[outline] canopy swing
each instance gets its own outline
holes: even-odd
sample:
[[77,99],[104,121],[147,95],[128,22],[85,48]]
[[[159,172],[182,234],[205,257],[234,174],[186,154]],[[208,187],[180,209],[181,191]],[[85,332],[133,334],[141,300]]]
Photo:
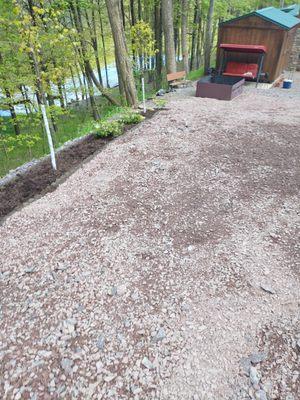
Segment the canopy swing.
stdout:
[[[260,77],[262,73],[262,69],[265,55],[267,51],[266,47],[261,45],[253,45],[231,44],[220,44],[220,50],[222,51],[219,72],[220,75],[229,76],[242,77],[246,79],[251,79],[256,80],[256,88],[258,84]],[[258,56],[257,63],[251,63],[232,61],[228,61],[228,53],[234,53],[238,53],[257,54]]]

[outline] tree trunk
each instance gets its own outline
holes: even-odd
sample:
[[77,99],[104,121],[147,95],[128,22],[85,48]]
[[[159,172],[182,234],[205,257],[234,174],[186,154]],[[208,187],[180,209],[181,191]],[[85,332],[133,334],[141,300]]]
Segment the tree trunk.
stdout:
[[188,8],[189,2],[188,0],[182,0],[182,7],[181,28],[181,34],[182,50],[183,64],[185,72],[188,73],[189,71],[188,49],[187,32],[188,12]]
[[138,18],[140,22],[142,19],[142,9],[141,0],[138,0]]
[[195,58],[195,69],[199,69],[202,63],[203,46],[204,38],[204,34],[203,29],[201,16],[200,16],[198,24],[197,35],[196,53]]
[[194,13],[193,23],[192,36],[191,52],[190,63],[190,68],[191,70],[194,69],[195,65],[196,51],[197,37],[198,27],[200,20],[200,2],[199,0],[195,0]]
[[30,104],[30,103],[27,95],[25,86],[21,85],[19,86],[20,90],[22,97],[22,98],[24,102],[24,106],[26,114],[27,115],[31,114],[30,113],[30,109],[27,104],[31,105]]
[[165,49],[166,61],[167,73],[172,73],[176,72],[176,64],[174,40],[174,35],[173,12],[173,5],[172,0],[162,0],[162,11],[163,27],[165,38]]
[[132,106],[137,107],[138,103],[137,95],[133,73],[131,62],[128,53],[127,49],[124,29],[123,27],[119,0],[106,0],[107,9],[114,41],[115,49],[118,61],[119,71],[124,88],[126,99],[128,104]]
[[214,4],[214,0],[210,0],[209,4],[209,8],[208,12],[206,30],[205,40],[204,53],[204,67],[205,73],[207,73],[210,66],[210,62],[212,45],[212,38],[213,22]]
[[156,47],[158,51],[155,55],[156,65],[156,88],[159,89],[161,88],[162,76],[162,15],[161,4],[157,2],[156,4],[155,2],[155,37]]
[[125,16],[124,5],[124,1],[122,0],[120,0],[121,8],[122,19],[123,25],[124,30],[125,28]]
[[96,27],[94,9],[92,9],[92,13],[91,22],[87,11],[86,9],[85,12],[85,16],[87,23],[89,31],[91,42],[93,49],[96,65],[98,76],[99,81],[102,86],[103,84],[101,72],[101,68],[98,51],[98,45]]
[[131,25],[134,26],[136,22],[135,16],[134,1],[135,0],[130,0],[130,7],[131,21]]
[[72,68],[70,65],[70,70],[72,82],[75,95],[76,101],[77,103],[79,100],[79,98],[77,89],[75,80],[74,75],[74,73]]

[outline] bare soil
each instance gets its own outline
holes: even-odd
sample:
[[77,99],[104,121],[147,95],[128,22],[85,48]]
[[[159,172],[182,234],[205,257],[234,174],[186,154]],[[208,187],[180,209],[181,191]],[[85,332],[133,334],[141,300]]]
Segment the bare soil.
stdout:
[[[108,145],[52,191],[8,216],[0,228],[1,291],[0,350],[0,397],[4,399],[101,399],[206,400],[297,400],[299,392],[299,306],[300,302],[299,247],[299,155],[300,97],[278,89],[273,95],[249,89],[232,103],[170,94],[168,109],[160,112]],[[241,362],[264,350],[268,355],[252,367],[252,378]]]

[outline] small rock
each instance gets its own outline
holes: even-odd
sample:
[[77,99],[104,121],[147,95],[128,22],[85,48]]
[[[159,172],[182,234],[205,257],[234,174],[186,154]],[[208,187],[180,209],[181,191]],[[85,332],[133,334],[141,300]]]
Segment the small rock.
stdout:
[[129,328],[131,324],[130,321],[131,320],[126,319],[125,318],[124,323],[125,328]]
[[152,342],[155,343],[162,341],[166,336],[165,331],[163,328],[159,328],[159,329],[154,337],[153,336]]
[[187,310],[188,312],[190,308],[188,304],[184,303],[180,306],[181,311],[187,312]]
[[266,292],[271,294],[275,294],[276,293],[274,289],[272,289],[272,287],[266,284],[262,284],[261,283],[260,288]]
[[187,248],[188,252],[191,252],[195,250],[197,248],[193,245],[189,245]]
[[265,352],[256,352],[258,353],[254,353],[249,356],[249,360],[250,360],[252,364],[257,364],[262,362],[266,360],[267,356],[267,353]]
[[255,385],[259,383],[260,379],[258,375],[257,369],[252,366],[250,368],[250,380],[252,385]]
[[33,266],[28,266],[30,267],[25,268],[24,272],[28,274],[34,273],[36,270],[37,269]]
[[37,354],[39,354],[37,355],[43,358],[47,358],[51,357],[52,353],[51,351],[41,350],[39,350]]
[[135,291],[135,292],[131,294],[131,299],[135,301],[137,301],[139,297],[139,295],[137,291]]
[[100,361],[99,360],[96,364],[97,375],[98,374],[100,374],[103,370],[103,363]]
[[146,357],[144,357],[142,361],[142,365],[146,368],[150,370],[154,368],[154,366],[150,360]]
[[63,370],[64,370],[66,374],[71,374],[72,372],[72,368],[74,363],[73,360],[67,358],[63,358],[61,362],[61,366]]
[[126,290],[126,285],[119,285],[121,286],[117,287],[117,295],[122,296],[125,294],[126,294],[127,288]]
[[255,393],[255,395],[257,399],[258,400],[268,400],[267,397],[266,392],[263,390],[261,389]]
[[117,376],[117,374],[108,374],[110,375],[106,375],[104,378],[104,381],[108,383],[115,379]]
[[300,353],[300,338],[296,343],[296,347],[299,353]]
[[113,296],[117,295],[117,288],[118,287],[114,286],[109,290],[108,294],[111,296]]
[[251,364],[251,362],[249,358],[247,358],[245,357],[240,360],[240,364],[242,368],[242,369],[247,376],[249,376]]
[[103,350],[105,345],[105,339],[103,335],[101,335],[98,337],[97,344],[96,342],[97,347],[99,350]]
[[166,93],[164,89],[160,89],[156,92],[156,96],[162,96]]
[[75,319],[71,318],[66,320],[65,320],[62,325],[62,332],[67,335],[71,335],[75,332],[76,328],[76,323],[77,323]]
[[135,385],[131,385],[130,388],[131,391],[133,395],[136,395],[142,392],[142,389]]

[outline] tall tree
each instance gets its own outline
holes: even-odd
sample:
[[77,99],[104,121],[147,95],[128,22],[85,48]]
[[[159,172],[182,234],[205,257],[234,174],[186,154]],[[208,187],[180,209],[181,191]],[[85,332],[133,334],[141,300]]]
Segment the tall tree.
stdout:
[[158,0],[155,3],[155,23],[154,21],[155,29],[155,42],[156,48],[157,50],[155,55],[156,65],[156,87],[158,90],[161,86],[162,76],[162,45],[163,47],[162,40],[162,15],[161,2]]
[[128,54],[123,23],[122,18],[119,0],[106,0],[107,9],[113,37],[114,40],[116,59],[122,86],[124,91],[127,103],[132,106],[137,107],[138,105],[137,92],[136,90],[131,61]]
[[187,0],[182,0],[182,6],[181,27],[181,34],[182,50],[183,64],[185,72],[188,73],[189,71],[188,48],[187,31],[188,15],[188,11],[189,1]]
[[209,6],[207,18],[206,29],[205,39],[204,52],[204,69],[206,74],[208,70],[210,66],[210,64],[211,55],[213,36],[212,38],[213,28],[213,22],[214,4],[214,0],[209,0]]
[[166,61],[167,73],[172,73],[176,72],[176,57],[174,41],[174,33],[173,10],[173,4],[172,0],[162,0],[162,10],[163,28],[165,39],[165,51]]
[[75,27],[78,33],[80,44],[80,51],[82,56],[84,67],[85,74],[88,82],[92,82],[107,100],[111,103],[115,105],[120,105],[113,97],[110,93],[99,81],[96,77],[94,72],[89,58],[87,42],[84,36],[84,29],[81,17],[81,11],[79,6],[79,2],[74,0],[70,0],[69,5],[71,13],[73,16]]

